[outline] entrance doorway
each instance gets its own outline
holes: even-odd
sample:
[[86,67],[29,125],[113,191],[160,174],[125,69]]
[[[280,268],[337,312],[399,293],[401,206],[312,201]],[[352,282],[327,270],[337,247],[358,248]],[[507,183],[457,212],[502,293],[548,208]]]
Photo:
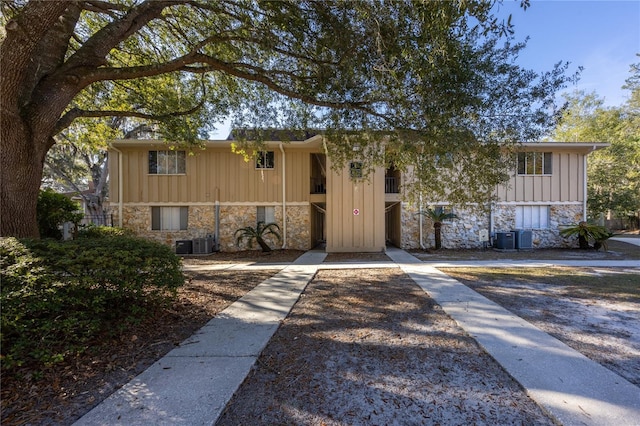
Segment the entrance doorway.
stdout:
[[385,241],[387,246],[401,247],[401,202],[385,202]]
[[323,247],[326,243],[325,225],[326,221],[326,203],[311,203],[311,215],[310,219],[311,231],[311,244],[313,248],[321,246]]

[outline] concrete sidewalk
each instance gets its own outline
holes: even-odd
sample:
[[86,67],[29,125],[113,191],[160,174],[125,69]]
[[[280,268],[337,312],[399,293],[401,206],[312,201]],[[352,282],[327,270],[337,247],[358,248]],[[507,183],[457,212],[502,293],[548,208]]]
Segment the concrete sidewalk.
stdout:
[[[327,253],[311,250],[289,265],[252,265],[198,266],[198,270],[233,269],[282,269],[219,314],[194,335],[78,420],[75,425],[213,425],[235,392],[243,381],[281,322],[286,317],[306,286],[313,278],[318,269],[400,267],[503,366],[527,391],[534,400],[564,425],[640,425],[640,388],[582,355],[496,304],[436,269],[432,264],[423,262],[403,250],[390,249],[386,252],[393,262],[322,264]],[[525,266],[558,265],[554,260],[541,265],[529,263]],[[637,260],[634,265],[615,265],[620,266],[639,266]],[[508,265],[518,266],[521,262]]]
[[259,355],[317,271],[317,267],[327,255],[322,252],[310,251],[259,285],[219,314],[195,334],[109,397],[80,419],[74,424],[87,426],[108,425],[213,425],[228,402],[245,378]]
[[629,236],[613,237],[609,239],[611,240],[618,241],[627,243],[632,244],[638,246],[640,246],[640,235],[627,235]]
[[640,425],[640,388],[576,351],[471,289],[404,251],[392,248],[386,253],[468,333],[525,388],[530,397],[545,409],[563,425]]

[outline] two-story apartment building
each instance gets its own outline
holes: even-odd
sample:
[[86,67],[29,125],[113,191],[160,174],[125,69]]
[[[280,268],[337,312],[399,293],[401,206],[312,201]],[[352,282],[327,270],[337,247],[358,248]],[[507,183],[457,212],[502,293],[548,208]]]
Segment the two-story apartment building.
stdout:
[[[203,150],[192,154],[180,149],[172,150],[159,140],[125,140],[112,142],[110,153],[110,198],[115,224],[134,230],[137,234],[174,245],[176,241],[215,236],[220,251],[237,250],[233,234],[240,227],[253,226],[259,221],[275,222],[280,226],[283,239],[281,247],[306,250],[324,244],[327,252],[363,251],[370,252],[384,251],[388,244],[403,248],[433,247],[432,225],[414,206],[404,201],[401,193],[403,176],[394,170],[376,169],[367,182],[351,179],[362,173],[357,162],[350,163],[339,173],[332,170],[330,158],[325,154],[321,134],[304,140],[287,142],[267,141],[265,151],[250,163],[231,151],[231,141],[207,141]],[[523,229],[531,230],[534,247],[564,246],[570,243],[559,236],[559,228],[584,219],[586,208],[586,159],[589,152],[608,145],[600,143],[525,143],[513,164],[514,173],[509,184],[496,188],[497,201],[482,213],[456,210],[458,218],[447,223],[443,233],[443,247],[468,248],[483,247],[496,232]],[[450,208],[444,202],[440,208]]]

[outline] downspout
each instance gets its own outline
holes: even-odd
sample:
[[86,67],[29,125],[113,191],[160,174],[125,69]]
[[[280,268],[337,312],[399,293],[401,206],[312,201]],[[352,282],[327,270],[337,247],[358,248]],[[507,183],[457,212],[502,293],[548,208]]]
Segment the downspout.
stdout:
[[419,243],[420,247],[422,250],[426,250],[426,248],[423,242],[423,223],[422,202],[422,194],[420,194],[419,204]]
[[215,187],[215,232],[215,241],[214,243],[215,247],[215,251],[220,251],[220,206],[219,187]]
[[280,150],[282,153],[282,205],[283,227],[283,240],[282,249],[285,249],[287,246],[287,227],[286,204],[286,161],[285,152],[283,148],[283,144],[281,142],[279,145]]
[[[583,218],[582,220],[586,222],[587,220],[587,199],[588,195],[587,190],[587,158],[588,154],[583,155]],[[596,147],[594,145],[591,152],[595,151]]]
[[492,245],[492,241],[494,232],[493,230],[494,218],[494,202],[490,202],[489,205],[489,215],[488,236],[488,241],[483,242],[486,245]]
[[118,227],[122,228],[123,224],[123,164],[122,151],[121,151],[113,146],[112,143],[109,143],[109,147],[118,153],[118,193],[119,197],[118,208]]

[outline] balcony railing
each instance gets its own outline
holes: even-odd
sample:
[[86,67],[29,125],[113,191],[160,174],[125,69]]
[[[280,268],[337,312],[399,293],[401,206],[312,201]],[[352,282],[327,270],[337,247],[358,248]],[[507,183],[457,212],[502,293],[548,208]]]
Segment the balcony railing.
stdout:
[[322,177],[318,177],[320,178],[311,178],[310,193],[313,194],[326,194],[326,178]]
[[401,191],[399,190],[400,184],[400,179],[395,177],[385,177],[385,193],[398,193]]
[[112,227],[113,225],[113,215],[108,213],[103,214],[93,215],[85,215],[83,219],[80,222],[81,225],[91,225],[89,224],[98,225]]

